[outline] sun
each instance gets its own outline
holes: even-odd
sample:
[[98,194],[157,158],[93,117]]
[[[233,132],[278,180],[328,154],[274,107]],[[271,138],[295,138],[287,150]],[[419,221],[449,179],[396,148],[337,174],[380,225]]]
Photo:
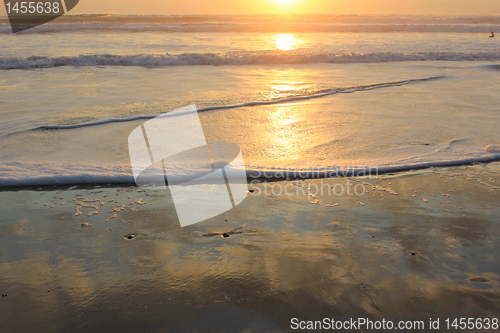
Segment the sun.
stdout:
[[269,1],[273,4],[274,10],[281,14],[289,14],[296,13],[302,6],[302,2],[303,4],[304,0],[266,0]]
[[290,5],[295,3],[299,1],[300,0],[273,0],[274,2],[279,4],[282,5]]

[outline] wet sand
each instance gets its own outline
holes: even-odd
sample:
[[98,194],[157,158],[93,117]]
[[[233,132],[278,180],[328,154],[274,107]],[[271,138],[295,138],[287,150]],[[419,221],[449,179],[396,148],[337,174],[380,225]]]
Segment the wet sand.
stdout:
[[[213,219],[185,228],[179,227],[171,199],[164,191],[147,191],[134,187],[109,187],[17,189],[0,192],[2,211],[0,223],[0,295],[0,332],[289,332],[294,317],[304,320],[367,318],[374,320],[421,320],[455,318],[491,318],[500,316],[500,272],[498,239],[500,235],[500,162],[491,164],[415,171],[369,178],[308,180],[252,185],[253,193],[237,208]],[[328,193],[328,188],[345,188],[349,182],[361,195]],[[286,185],[290,195],[278,194]]]

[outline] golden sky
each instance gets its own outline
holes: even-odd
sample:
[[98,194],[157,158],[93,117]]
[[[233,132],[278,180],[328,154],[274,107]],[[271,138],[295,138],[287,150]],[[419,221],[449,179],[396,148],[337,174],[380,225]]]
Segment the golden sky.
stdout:
[[[107,13],[124,14],[161,14],[165,15],[186,14],[415,14],[452,15],[500,15],[500,0],[103,0],[81,0],[71,14]],[[5,8],[0,5],[0,15],[5,15]]]
[[79,5],[74,9],[73,13],[111,13],[134,14],[262,14],[298,13],[311,14],[428,14],[441,15],[445,14],[460,15],[500,15],[500,0],[104,0],[80,0]]

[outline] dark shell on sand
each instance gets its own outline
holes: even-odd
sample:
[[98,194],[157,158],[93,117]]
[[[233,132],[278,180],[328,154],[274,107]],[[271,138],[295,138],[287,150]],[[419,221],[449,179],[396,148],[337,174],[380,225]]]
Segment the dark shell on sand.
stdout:
[[243,232],[230,231],[228,232],[213,232],[209,233],[201,234],[202,237],[207,237],[220,236],[224,238],[227,238],[231,236],[231,235],[238,234],[242,233]]

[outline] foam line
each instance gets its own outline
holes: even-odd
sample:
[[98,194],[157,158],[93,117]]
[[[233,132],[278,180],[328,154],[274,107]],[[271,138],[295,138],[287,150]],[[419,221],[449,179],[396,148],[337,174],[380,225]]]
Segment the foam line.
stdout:
[[277,181],[284,180],[316,179],[338,177],[354,177],[375,176],[390,173],[411,171],[439,167],[449,167],[467,165],[471,165],[481,163],[488,163],[500,161],[500,154],[486,155],[488,156],[460,159],[461,160],[439,161],[434,161],[412,164],[391,166],[369,167],[362,167],[345,169],[339,168],[323,168],[315,170],[296,170],[290,171],[277,169],[269,170],[248,170],[247,174],[249,181],[254,180]]
[[[130,170],[129,166],[113,167],[105,169],[97,166],[75,166],[72,174],[66,165],[39,165],[22,162],[6,162],[0,164],[0,169],[6,170],[0,174],[0,188],[12,187],[35,186],[66,185],[95,184],[134,184],[134,178]],[[436,161],[398,165],[388,165],[376,167],[360,167],[343,169],[338,167],[321,168],[321,169],[294,170],[274,168],[270,169],[250,169],[246,171],[249,183],[255,180],[264,181],[272,181],[295,180],[328,178],[337,177],[361,177],[369,175],[374,176],[390,173],[404,172],[435,167],[448,167],[500,161],[500,153],[454,160]]]
[[198,53],[187,53],[174,55],[170,54],[135,54],[129,55],[99,54],[51,57],[43,56],[17,57],[0,57],[0,70],[51,68],[66,66],[78,67],[99,66],[139,66],[153,68],[180,66],[197,66],[201,65],[218,66],[284,64],[338,63],[370,63],[416,61],[495,61],[500,60],[500,56],[497,51],[460,53],[454,52],[416,52],[412,53],[392,52],[350,53],[345,54],[319,53],[310,54],[299,51],[286,53],[280,52],[265,52],[257,51],[243,55],[233,54]]
[[[324,97],[341,93],[352,93],[360,91],[366,91],[383,88],[401,86],[413,83],[440,79],[446,76],[434,76],[436,77],[431,77],[386,83],[332,90],[322,93],[312,95],[291,97],[272,101],[266,101],[250,102],[239,104],[224,106],[205,107],[205,108],[198,109],[198,112],[233,109],[237,108],[269,105],[286,103]],[[100,125],[117,122],[125,122],[146,119],[153,119],[159,115],[150,115],[148,116],[137,116],[125,118],[116,118],[104,119],[92,122],[66,125],[55,125],[41,126],[30,130],[53,130],[72,129],[84,127]],[[171,114],[171,116],[178,116],[183,114],[183,112],[176,112]],[[167,113],[165,116],[169,116]]]

